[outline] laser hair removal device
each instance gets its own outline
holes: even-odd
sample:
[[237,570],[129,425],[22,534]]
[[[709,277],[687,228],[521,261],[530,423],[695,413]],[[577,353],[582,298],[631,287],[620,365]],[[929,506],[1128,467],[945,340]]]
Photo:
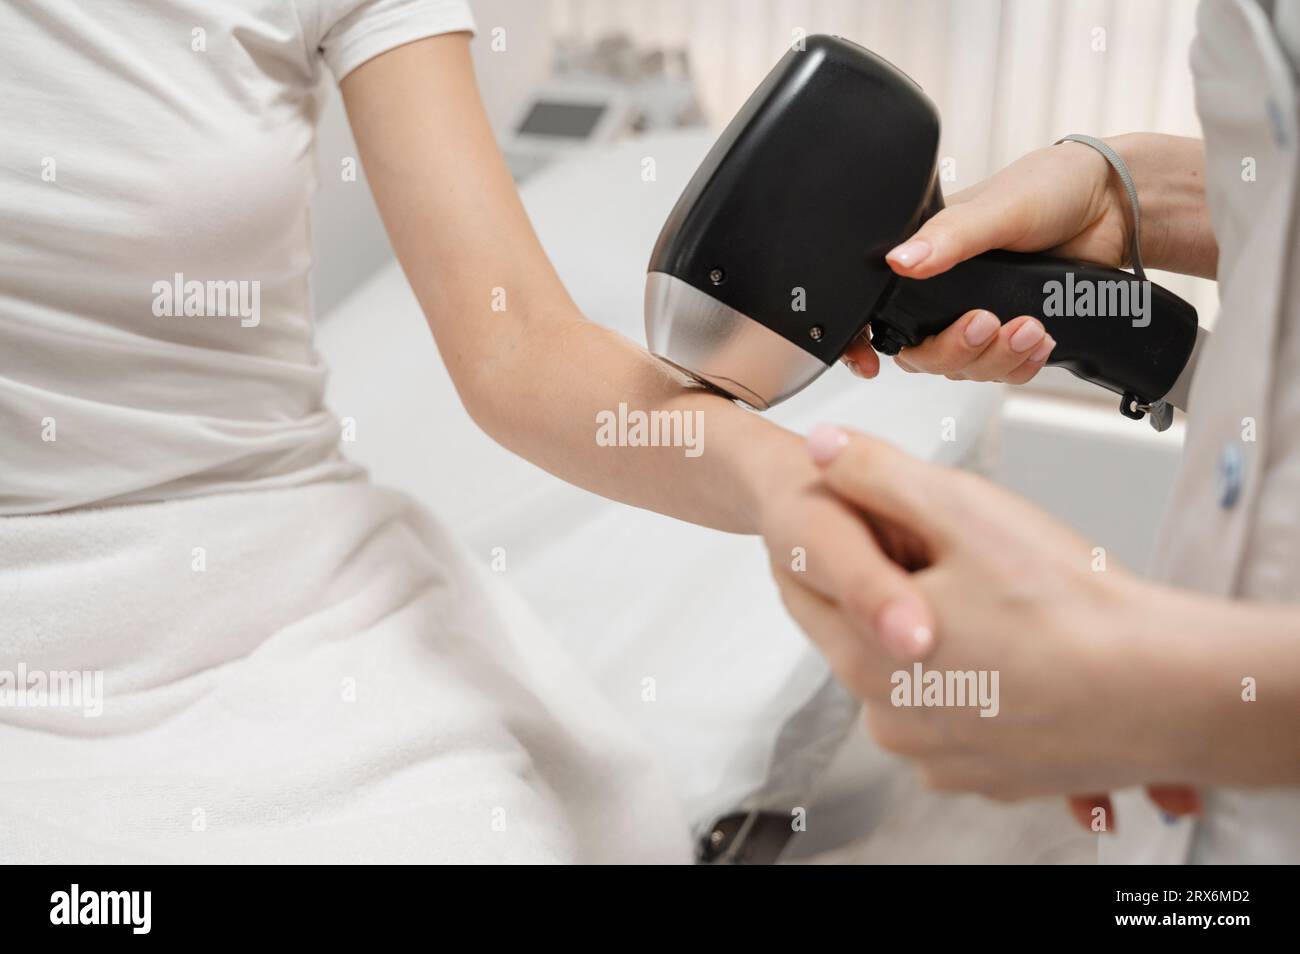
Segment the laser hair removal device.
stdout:
[[1152,283],[1141,315],[1064,315],[1048,289],[1093,289],[1098,300],[1132,290],[1128,302],[1141,301],[1133,273],[1036,254],[990,251],[929,279],[911,280],[893,274],[883,256],[944,207],[937,174],[940,122],[937,109],[917,84],[883,59],[844,39],[815,35],[785,55],[739,111],[699,167],[665,223],[651,257],[644,301],[648,349],[697,380],[756,409],[766,409],[800,391],[831,366],[868,326],[875,350],[890,356],[942,330],[971,308],[985,308],[1005,321],[1026,313],[1038,317],[1057,343],[1049,362],[1122,396],[1120,411],[1139,420],[1148,410],[1168,424],[1170,403],[1184,409],[1198,335],[1197,312],[1186,301]]

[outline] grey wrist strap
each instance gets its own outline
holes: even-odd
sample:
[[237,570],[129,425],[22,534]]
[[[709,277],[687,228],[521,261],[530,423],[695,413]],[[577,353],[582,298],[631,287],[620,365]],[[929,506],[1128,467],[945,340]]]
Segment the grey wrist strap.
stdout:
[[[1136,187],[1127,165],[1115,150],[1101,139],[1081,134],[1070,134],[1056,141],[1054,145],[1069,141],[1081,143],[1098,151],[1108,162],[1118,175],[1129,200],[1133,217],[1132,265],[1135,277],[1140,281],[1147,281],[1140,251],[1140,209]],[[1162,400],[1147,406],[1139,406],[1139,410],[1146,410],[1150,424],[1157,431],[1165,431],[1172,424],[1172,406]]]
[[1132,249],[1132,261],[1134,273],[1138,280],[1142,281],[1146,280],[1140,249],[1140,210],[1137,192],[1132,176],[1125,162],[1113,148],[1103,141],[1094,137],[1080,134],[1070,134],[1056,141],[1054,145],[1069,141],[1081,143],[1098,151],[1109,163],[1118,175],[1131,205],[1134,227]]

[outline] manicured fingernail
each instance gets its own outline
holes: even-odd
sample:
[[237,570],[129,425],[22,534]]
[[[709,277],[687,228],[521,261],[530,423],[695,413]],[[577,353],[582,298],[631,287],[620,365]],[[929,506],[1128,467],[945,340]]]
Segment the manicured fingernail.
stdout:
[[920,610],[915,604],[900,599],[887,604],[878,612],[875,623],[875,631],[882,644],[891,655],[900,660],[916,660],[926,655],[934,644],[933,633]]
[[842,360],[845,365],[850,371],[854,375],[861,378],[865,377],[857,361],[851,358],[843,358]]
[[849,441],[849,435],[842,429],[833,425],[825,424],[820,424],[807,436],[806,443],[809,451],[814,461],[819,464],[828,464],[836,458]]
[[1042,325],[1036,321],[1029,321],[1024,324],[1011,336],[1009,343],[1011,350],[1016,353],[1023,353],[1028,351],[1040,342],[1045,337],[1045,331]]
[[1054,348],[1056,343],[1052,337],[1048,336],[1029,357],[1029,361],[1033,363],[1040,363],[1046,361]]
[[932,247],[928,242],[922,239],[912,239],[894,248],[887,254],[886,259],[906,268],[914,266],[925,260],[932,252]]
[[964,339],[969,346],[976,347],[983,345],[993,337],[1001,326],[996,316],[987,311],[979,311],[968,321],[964,331]]

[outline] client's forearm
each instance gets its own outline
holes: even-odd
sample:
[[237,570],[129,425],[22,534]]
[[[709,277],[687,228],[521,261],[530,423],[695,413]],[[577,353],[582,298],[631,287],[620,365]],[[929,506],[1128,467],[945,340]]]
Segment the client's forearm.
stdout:
[[[728,531],[756,532],[760,505],[773,487],[817,479],[797,438],[720,397],[684,387],[653,358],[626,339],[584,320],[564,289],[531,227],[476,93],[466,35],[446,35],[410,43],[368,61],[345,78],[342,89],[369,179],[392,241],[467,410],[499,443],[565,480],[611,498]],[[598,233],[585,236],[593,249],[606,239]]]
[[1205,195],[1205,152],[1202,140],[1151,133],[1134,133],[1106,139],[1124,160],[1133,176],[1141,212],[1141,248],[1144,264],[1150,267],[1208,278],[1215,278],[1219,248],[1212,229]]
[[570,483],[616,500],[722,530],[747,533],[757,531],[761,503],[777,490],[817,479],[798,437],[710,392],[685,386],[676,373],[624,338],[573,313],[523,318],[515,336],[518,345],[476,372],[461,390],[468,409],[483,429],[505,447]]

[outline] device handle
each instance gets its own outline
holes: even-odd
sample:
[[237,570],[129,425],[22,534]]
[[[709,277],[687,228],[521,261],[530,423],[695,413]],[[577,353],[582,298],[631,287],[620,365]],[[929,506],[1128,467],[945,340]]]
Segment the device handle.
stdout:
[[1143,282],[1131,273],[1094,264],[1034,254],[996,250],[984,253],[929,279],[900,279],[870,319],[873,346],[884,354],[895,354],[944,329],[969,310],[983,307],[1005,322],[1026,313],[1039,319],[1057,344],[1047,364],[1064,367],[1079,377],[1125,396],[1125,403],[1152,404],[1167,395],[1193,351],[1197,330],[1197,312],[1189,303],[1153,282]]

